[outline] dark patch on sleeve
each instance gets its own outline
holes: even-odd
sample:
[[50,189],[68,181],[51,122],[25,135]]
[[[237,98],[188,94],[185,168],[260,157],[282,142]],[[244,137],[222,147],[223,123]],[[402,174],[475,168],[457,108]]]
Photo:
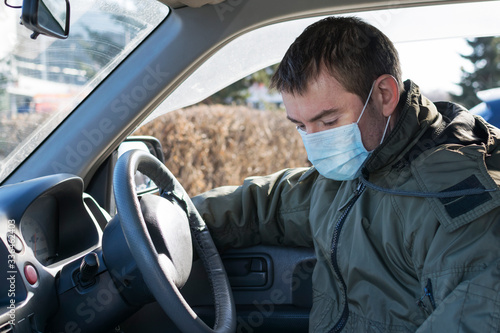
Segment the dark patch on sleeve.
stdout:
[[[458,197],[444,198],[439,199],[444,206],[447,212],[451,218],[457,217],[470,211],[484,203],[492,199],[491,195],[485,191],[484,193],[473,195],[467,195]],[[485,189],[475,175],[472,175],[459,183],[444,190],[442,192],[454,191],[470,189]]]

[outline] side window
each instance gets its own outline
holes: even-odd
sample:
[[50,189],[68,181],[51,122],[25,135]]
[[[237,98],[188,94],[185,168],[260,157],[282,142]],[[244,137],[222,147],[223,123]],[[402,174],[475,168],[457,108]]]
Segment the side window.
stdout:
[[[273,66],[258,71],[233,84],[237,79],[280,60],[288,47],[304,28],[323,17],[312,17],[277,23],[254,30],[236,38],[224,46],[198,68],[149,116],[144,125],[136,131],[134,135],[150,135],[159,139],[163,146],[166,164],[179,179],[191,196],[218,186],[241,184],[246,176],[269,174],[284,168],[310,166],[300,137],[294,127],[286,119],[285,112],[276,96],[266,90]],[[494,125],[500,126],[500,117],[495,118],[493,108],[499,108],[500,86],[498,59],[500,41],[494,23],[498,19],[495,15],[497,3],[489,1],[482,4],[484,14],[479,17],[470,16],[473,4],[433,6],[432,11],[425,8],[409,8],[387,9],[349,14],[357,16],[379,28],[394,42],[399,54],[402,68],[403,80],[410,79],[418,85],[422,93],[432,101],[449,100],[462,104]],[[439,19],[451,10],[458,15],[453,16],[453,22]],[[425,22],[418,19],[426,16]],[[469,24],[462,24],[466,20]]]

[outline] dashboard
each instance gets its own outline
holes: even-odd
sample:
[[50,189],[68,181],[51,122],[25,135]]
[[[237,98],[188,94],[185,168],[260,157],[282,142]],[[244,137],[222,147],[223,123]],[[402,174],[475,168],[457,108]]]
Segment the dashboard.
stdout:
[[[58,313],[61,294],[79,286],[72,279],[79,268],[83,257],[92,252],[99,254],[103,232],[102,229],[110,218],[91,197],[83,192],[83,182],[80,178],[67,174],[57,174],[7,186],[0,187],[0,278],[10,282],[0,284],[2,289],[0,296],[0,332],[7,332],[15,326],[15,332],[37,332],[46,330],[47,321]],[[97,274],[104,272],[105,268],[103,264]]]

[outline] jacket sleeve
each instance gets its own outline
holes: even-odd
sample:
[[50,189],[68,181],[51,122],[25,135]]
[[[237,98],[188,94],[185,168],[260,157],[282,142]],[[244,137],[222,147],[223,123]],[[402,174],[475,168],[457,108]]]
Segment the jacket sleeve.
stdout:
[[451,232],[438,228],[422,263],[421,278],[422,292],[419,305],[426,310],[428,316],[416,332],[500,332],[500,209],[496,209],[463,227]]
[[193,198],[193,202],[199,211],[209,228],[215,243],[219,248],[252,246],[258,244],[300,246],[312,246],[312,241],[309,223],[309,211],[311,194],[317,174],[313,169],[301,168],[299,169],[287,169],[268,176],[247,178],[241,186],[227,186],[214,189]]

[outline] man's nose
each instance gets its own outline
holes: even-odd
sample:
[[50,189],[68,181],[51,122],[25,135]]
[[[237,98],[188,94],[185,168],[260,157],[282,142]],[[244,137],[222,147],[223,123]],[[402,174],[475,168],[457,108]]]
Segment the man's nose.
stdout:
[[322,130],[319,125],[312,123],[314,124],[307,124],[306,127],[306,132],[307,134],[311,134],[319,132]]

